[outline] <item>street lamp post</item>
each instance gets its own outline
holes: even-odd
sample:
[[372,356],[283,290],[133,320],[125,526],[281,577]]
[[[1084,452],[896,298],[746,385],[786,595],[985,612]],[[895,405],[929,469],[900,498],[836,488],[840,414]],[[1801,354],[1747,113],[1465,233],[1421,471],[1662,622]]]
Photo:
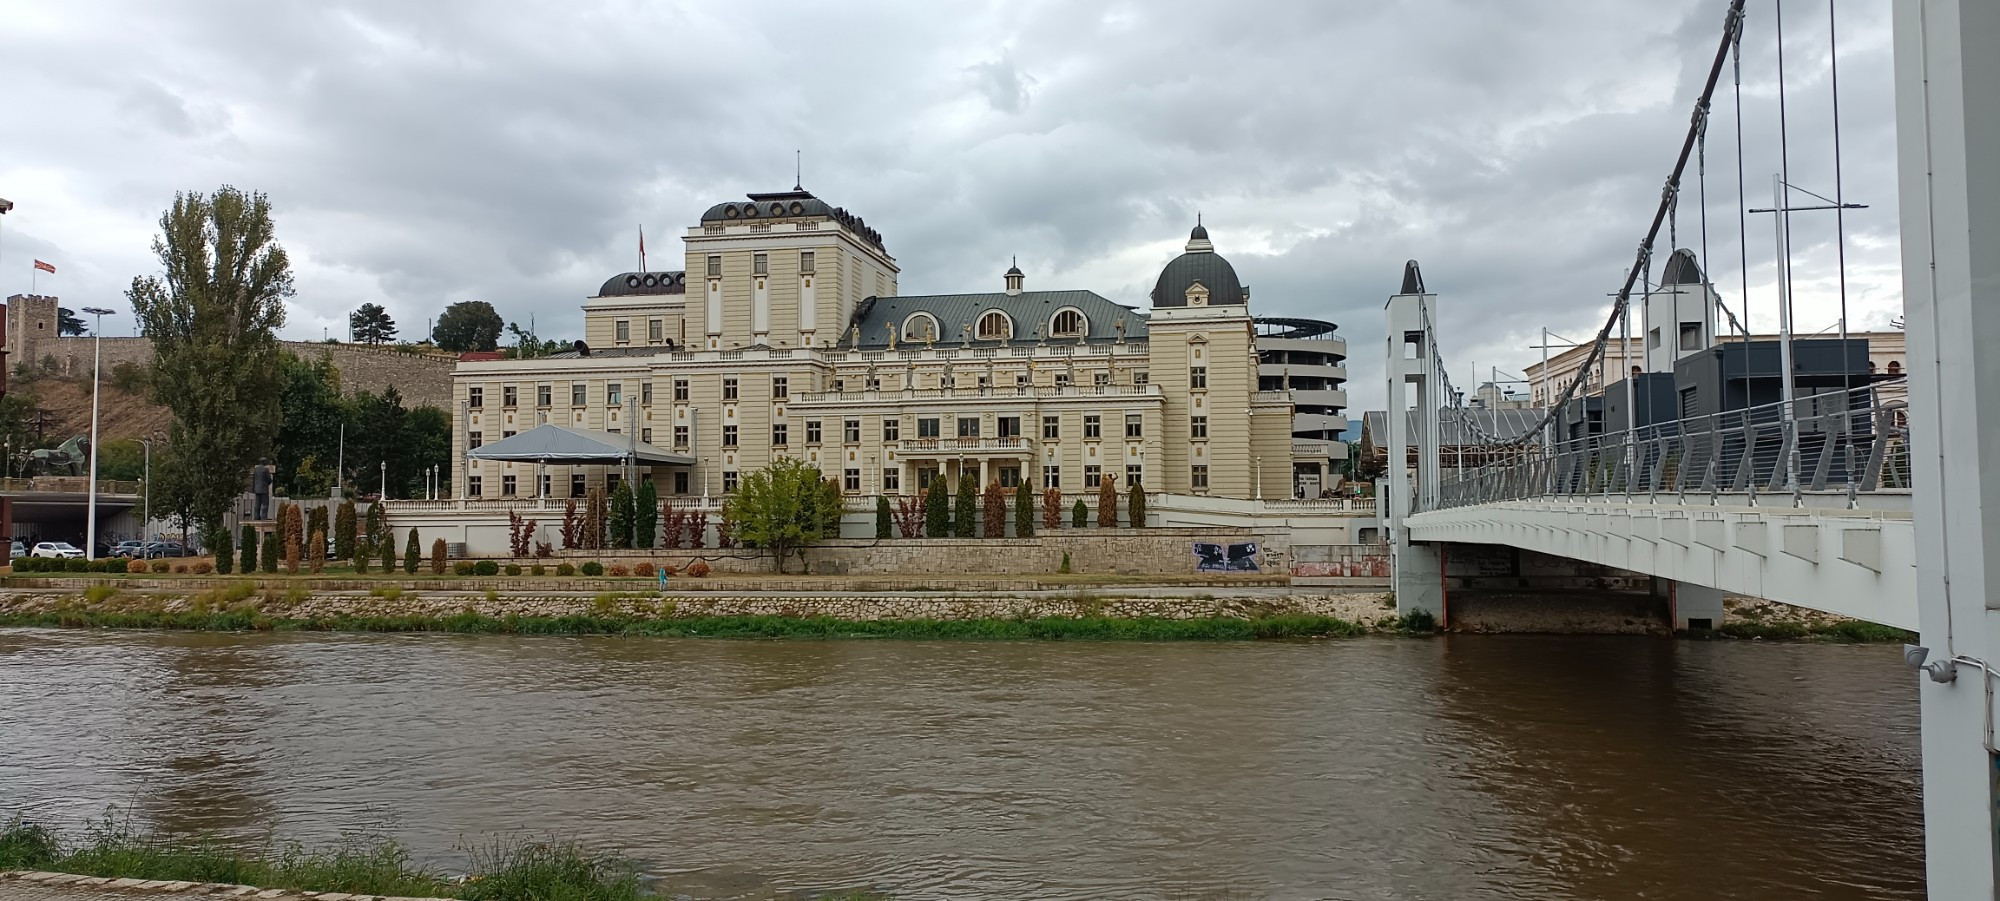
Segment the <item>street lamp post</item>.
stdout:
[[150,452],[154,436],[149,435],[140,437],[144,451],[144,460],[142,482],[142,522],[140,538],[142,542],[147,539],[151,521],[150,516]]
[[80,311],[93,316],[93,357],[91,418],[85,559],[94,559],[96,530],[97,482],[99,447],[99,394],[101,359],[101,317],[115,311],[97,307],[85,307]]

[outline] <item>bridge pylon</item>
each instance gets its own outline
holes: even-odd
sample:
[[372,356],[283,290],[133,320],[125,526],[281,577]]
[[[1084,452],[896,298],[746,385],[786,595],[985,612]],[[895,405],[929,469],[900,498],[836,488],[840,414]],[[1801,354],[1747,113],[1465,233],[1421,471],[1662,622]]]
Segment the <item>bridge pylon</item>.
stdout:
[[[1426,292],[1417,261],[1407,261],[1400,291],[1387,300],[1386,372],[1388,389],[1385,421],[1388,443],[1387,492],[1380,502],[1392,557],[1392,582],[1399,614],[1425,610],[1444,624],[1446,614],[1441,550],[1435,545],[1411,543],[1402,520],[1412,513],[1437,508],[1440,493],[1439,416],[1444,400],[1440,364],[1436,357],[1434,324],[1436,296]],[[1412,439],[1417,443],[1418,462],[1413,471],[1407,463]]]

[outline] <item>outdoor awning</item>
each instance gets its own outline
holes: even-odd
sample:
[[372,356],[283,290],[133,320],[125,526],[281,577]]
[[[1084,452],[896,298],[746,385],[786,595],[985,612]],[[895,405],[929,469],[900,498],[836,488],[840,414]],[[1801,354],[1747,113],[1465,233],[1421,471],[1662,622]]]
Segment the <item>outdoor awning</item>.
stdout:
[[630,436],[600,431],[570,428],[550,424],[542,425],[508,438],[471,450],[467,455],[470,459],[551,464],[621,464],[630,459],[637,464],[694,465],[694,458],[672,452],[644,442],[633,443]]

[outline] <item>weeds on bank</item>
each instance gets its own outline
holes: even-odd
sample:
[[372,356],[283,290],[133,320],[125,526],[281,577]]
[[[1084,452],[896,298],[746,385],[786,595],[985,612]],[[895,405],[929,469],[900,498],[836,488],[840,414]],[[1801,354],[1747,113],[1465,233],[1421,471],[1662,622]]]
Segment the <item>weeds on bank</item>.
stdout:
[[1857,620],[1850,620],[1826,624],[1810,624],[1798,622],[1728,622],[1705,633],[1697,632],[1689,633],[1691,637],[1707,636],[1717,638],[1779,640],[1817,640],[1848,643],[1870,643],[1915,642],[1916,634],[1899,628]]

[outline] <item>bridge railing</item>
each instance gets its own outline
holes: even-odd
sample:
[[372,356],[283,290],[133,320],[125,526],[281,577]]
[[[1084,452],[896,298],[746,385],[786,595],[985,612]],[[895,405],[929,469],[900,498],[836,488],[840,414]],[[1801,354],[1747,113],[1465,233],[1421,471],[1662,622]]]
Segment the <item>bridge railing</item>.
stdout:
[[1440,508],[1541,497],[1592,496],[1657,499],[1661,495],[1707,494],[1712,502],[1724,494],[1786,493],[1797,506],[1806,491],[1845,490],[1852,508],[1862,493],[1910,488],[1906,381],[1899,379],[1796,397],[1789,409],[1784,402],[1689,418],[1622,431],[1516,446],[1503,459],[1440,480]]

